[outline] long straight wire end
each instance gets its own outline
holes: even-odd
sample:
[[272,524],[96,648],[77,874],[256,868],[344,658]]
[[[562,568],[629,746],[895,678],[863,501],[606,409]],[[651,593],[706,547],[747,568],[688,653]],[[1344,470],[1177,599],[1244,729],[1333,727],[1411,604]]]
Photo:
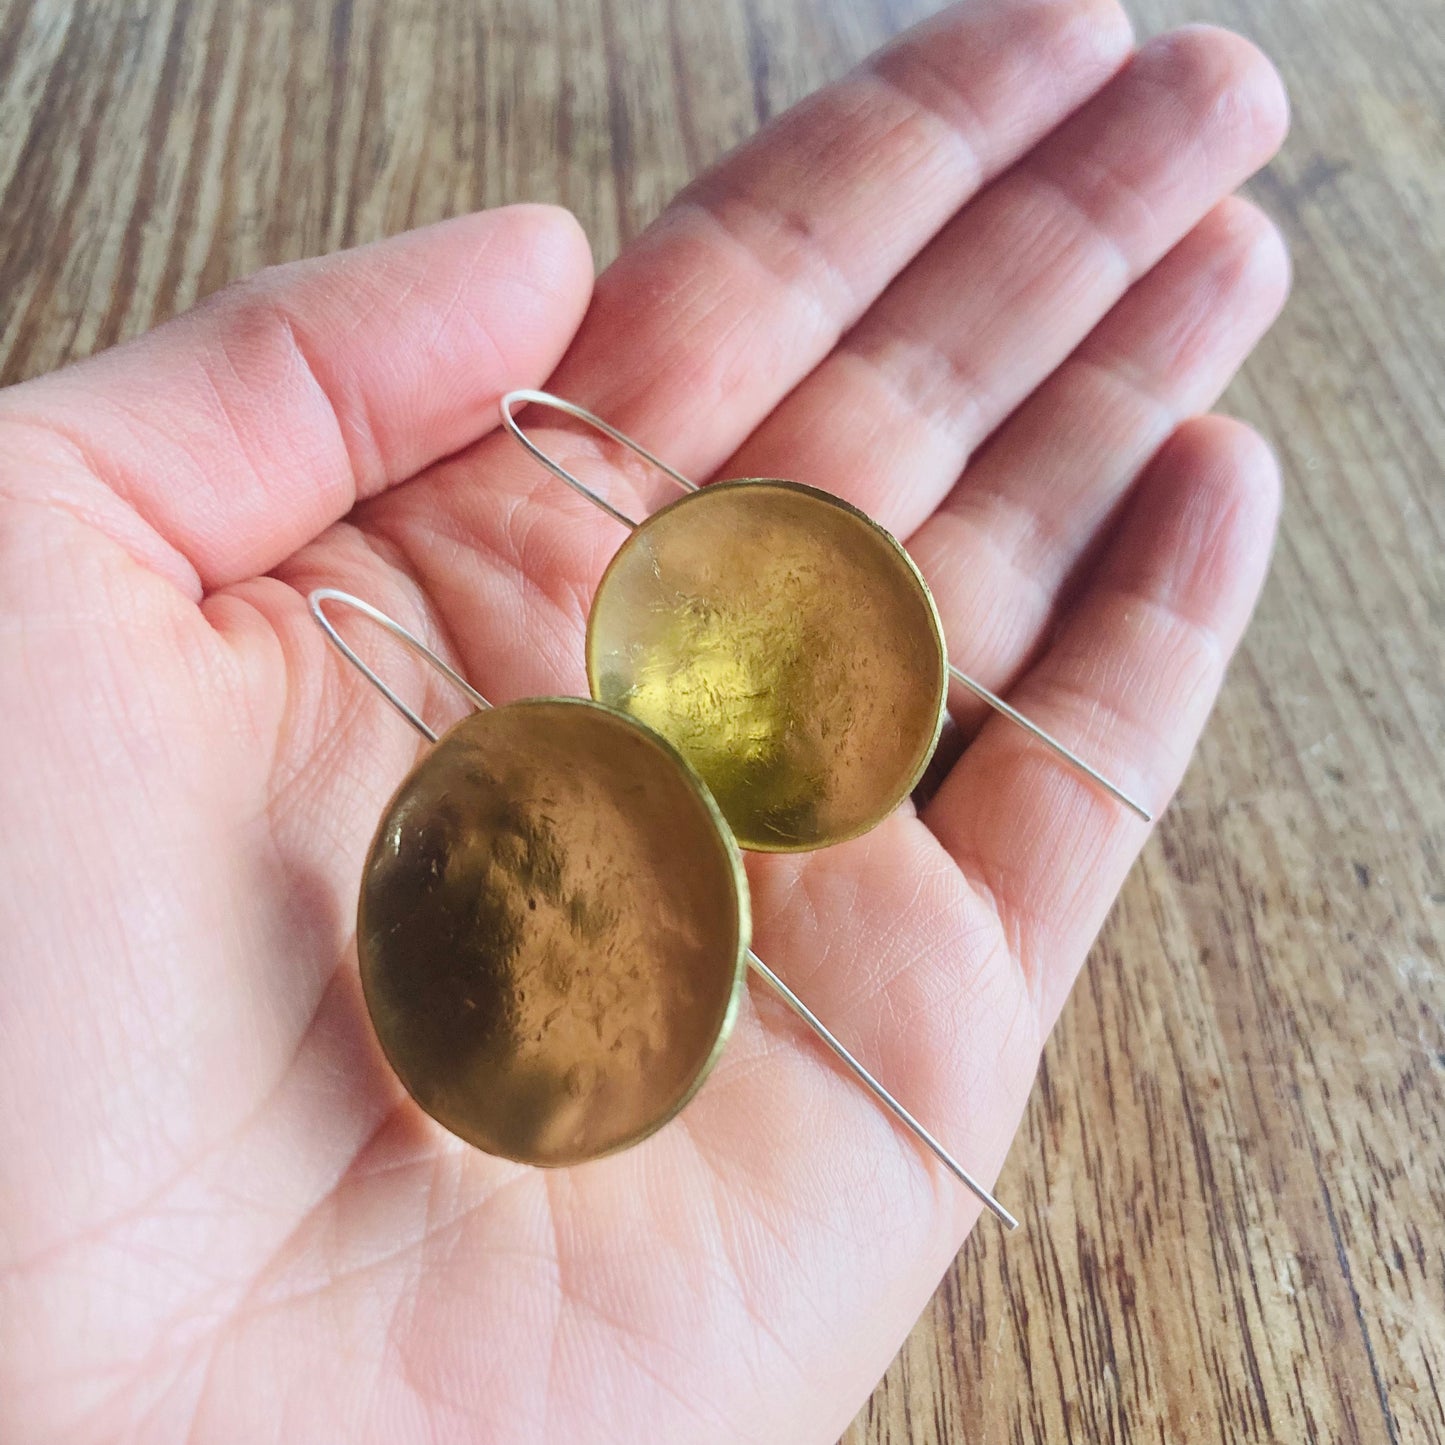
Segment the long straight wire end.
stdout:
[[947,667],[951,678],[963,686],[994,710],[1027,732],[1075,770],[1119,802],[1146,823],[1154,821],[1148,810],[1068,748],[1001,698],[971,678],[950,662]]
[[750,948],[748,957],[751,966],[786,1004],[818,1037],[880,1104],[935,1156],[1011,1232],[1019,1227],[1019,1220],[998,1201],[988,1189],[964,1168],[924,1126],[870,1073],[784,981],[775,973]]

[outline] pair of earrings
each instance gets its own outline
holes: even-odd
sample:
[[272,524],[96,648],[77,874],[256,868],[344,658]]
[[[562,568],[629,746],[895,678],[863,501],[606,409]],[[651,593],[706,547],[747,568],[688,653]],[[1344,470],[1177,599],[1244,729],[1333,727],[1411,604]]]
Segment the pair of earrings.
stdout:
[[[334,645],[433,746],[411,770],[385,809],[364,864],[358,909],[358,952],[365,1000],[384,1051],[408,1091],[440,1124],[486,1152],[538,1165],[569,1165],[619,1150],[654,1133],[691,1099],[723,1050],[750,965],[817,1034],[858,1080],[1008,1227],[1017,1222],[867,1070],[750,948],[750,909],[740,850],[811,851],[864,833],[893,811],[918,782],[940,738],[951,675],[1147,820],[1144,810],[1035,725],[948,663],[939,616],[924,580],[900,544],[867,516],[832,495],[794,482],[725,480],[702,489],[589,411],[541,391],[519,390],[501,400],[505,427],[542,465],[631,531],[600,580],[587,623],[586,662],[592,699],[536,698],[495,707],[402,626],[361,600],[329,587],[311,593],[310,608]],[[687,494],[635,524],[529,439],[512,413],[524,403],[558,408],[667,473]],[[478,709],[440,738],[343,640],[323,610],[328,601],[353,608],[385,628],[455,684]]]

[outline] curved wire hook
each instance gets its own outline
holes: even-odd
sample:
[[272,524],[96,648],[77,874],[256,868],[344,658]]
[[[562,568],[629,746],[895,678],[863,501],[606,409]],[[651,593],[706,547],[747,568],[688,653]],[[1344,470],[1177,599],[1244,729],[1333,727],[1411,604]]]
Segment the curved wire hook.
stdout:
[[660,470],[684,490],[691,492],[699,490],[698,485],[632,439],[593,413],[578,405],[543,391],[532,389],[516,389],[503,396],[500,403],[501,419],[507,430],[543,467],[624,526],[634,530],[638,524],[604,499],[541,449],[527,436],[513,415],[513,408],[524,403],[546,406],[571,416],[610,438]]
[[430,742],[438,742],[438,735],[343,639],[325,613],[323,603],[333,602],[358,612],[378,624],[456,686],[479,709],[488,709],[492,705],[455,670],[413,634],[386,614],[356,596],[334,588],[324,587],[313,590],[307,598],[310,611],[332,644],[368,681],[417,732]]

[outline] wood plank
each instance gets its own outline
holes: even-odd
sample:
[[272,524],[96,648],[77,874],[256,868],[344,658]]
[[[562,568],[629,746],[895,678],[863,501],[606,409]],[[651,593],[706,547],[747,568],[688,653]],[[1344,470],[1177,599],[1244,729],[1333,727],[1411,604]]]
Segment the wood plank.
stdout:
[[[1143,34],[1192,17],[1219,20],[1254,36],[1281,62],[1297,108],[1293,139],[1255,191],[1282,222],[1297,261],[1296,299],[1228,400],[1281,450],[1288,494],[1283,539],[1263,605],[1190,776],[1124,893],[1050,1047],[1001,1188],[1026,1218],[1021,1236],[980,1228],[847,1439],[847,1445],[1070,1441],[1445,1441],[1445,1149],[1445,683],[1445,387],[1445,105],[1445,9],[1436,4],[1144,0],[1134,8]],[[349,245],[468,208],[521,199],[558,201],[580,214],[604,263],[693,172],[930,7],[910,0],[560,1],[479,6],[468,0],[158,0],[143,7],[0,1],[0,378],[13,382],[134,334],[260,265]]]

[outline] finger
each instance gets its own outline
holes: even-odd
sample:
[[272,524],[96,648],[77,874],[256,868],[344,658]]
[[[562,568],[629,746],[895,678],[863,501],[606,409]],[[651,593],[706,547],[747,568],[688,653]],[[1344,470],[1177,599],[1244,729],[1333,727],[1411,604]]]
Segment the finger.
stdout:
[[709,471],[824,356],[891,279],[963,203],[1089,97],[1123,62],[1132,46],[1128,22],[1115,0],[972,0],[943,12],[872,57],[844,79],[799,104],[686,190],[601,278],[587,323],[551,387],[660,448],[683,470]]
[[[1077,351],[993,437],[945,504],[910,540],[909,548],[934,590],[954,663],[991,687],[1005,687],[1040,639],[1060,592],[1143,468],[1185,417],[1208,411],[1279,311],[1288,288],[1288,258],[1274,224],[1247,201],[1232,199],[1222,204],[1128,294]],[[955,715],[966,728],[981,706],[963,698]]]
[[1283,135],[1287,107],[1277,74],[1255,47],[1227,32],[1195,27],[1152,41],[1103,91],[948,225],[816,371],[770,418],[727,469],[733,475],[786,475],[837,491],[902,535],[919,525],[948,492],[973,449],[1058,365],[1117,300],[1182,236],[1277,149]]
[[[1089,757],[1148,804],[1162,807],[1179,781],[1258,593],[1267,565],[1278,511],[1279,471],[1260,437],[1241,424],[1215,415],[1185,423],[1151,464],[1086,592],[1051,647],[1012,695],[1017,705],[1055,734],[1078,739]],[[976,888],[994,901],[1048,1027],[1146,835],[1145,827],[1000,718],[986,725],[927,809],[924,817]]]
[[[195,592],[266,571],[351,508],[357,499],[376,493],[491,429],[502,390],[546,377],[575,331],[591,289],[591,256],[575,220],[557,208],[524,206],[466,216],[347,253],[275,268],[225,290],[203,306],[126,345],[0,396],[0,422],[42,455],[57,478],[51,499],[83,509],[149,563]],[[96,476],[144,522],[144,533],[92,495]]]

